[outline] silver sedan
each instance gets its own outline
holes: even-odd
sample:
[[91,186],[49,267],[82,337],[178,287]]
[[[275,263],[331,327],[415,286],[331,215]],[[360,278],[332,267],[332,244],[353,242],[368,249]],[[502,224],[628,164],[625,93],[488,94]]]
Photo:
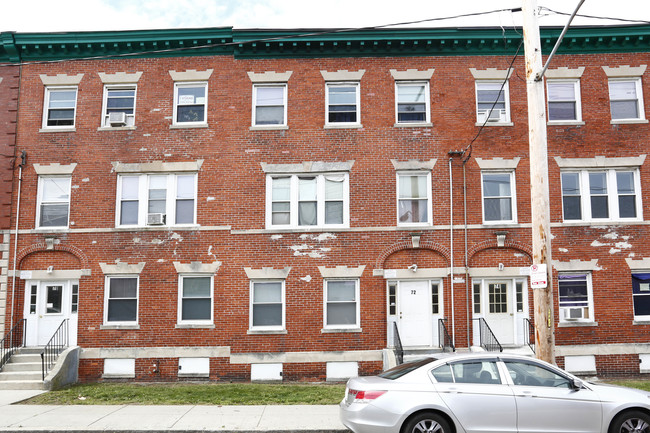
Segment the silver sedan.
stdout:
[[650,433],[650,394],[639,390],[585,382],[550,364],[526,357],[500,353],[453,355],[427,358],[400,365],[377,376],[352,378],[347,382],[346,395],[340,405],[340,414],[343,424],[355,433],[548,433]]

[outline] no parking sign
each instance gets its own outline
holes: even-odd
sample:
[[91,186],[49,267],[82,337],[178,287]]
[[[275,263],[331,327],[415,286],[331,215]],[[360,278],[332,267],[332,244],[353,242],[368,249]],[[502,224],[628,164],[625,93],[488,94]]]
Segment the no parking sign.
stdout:
[[536,289],[541,289],[546,288],[548,284],[547,277],[547,264],[532,264],[530,268],[531,288]]

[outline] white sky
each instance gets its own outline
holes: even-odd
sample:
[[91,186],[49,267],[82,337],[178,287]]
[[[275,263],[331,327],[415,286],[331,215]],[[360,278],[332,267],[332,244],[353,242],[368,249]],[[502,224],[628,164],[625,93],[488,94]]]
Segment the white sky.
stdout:
[[[0,31],[33,32],[51,32],[216,27],[253,28],[281,28],[354,27],[375,26],[499,9],[520,7],[523,0],[306,0],[57,0],[4,0],[0,17]],[[587,0],[580,10],[580,14],[650,21],[650,0]],[[492,26],[521,26],[521,13],[504,12],[485,16],[417,24],[421,27]],[[562,12],[571,13],[580,0],[537,0],[538,5]],[[565,24],[568,16],[545,16],[539,24],[561,26]],[[576,18],[575,25],[608,25],[611,21]]]

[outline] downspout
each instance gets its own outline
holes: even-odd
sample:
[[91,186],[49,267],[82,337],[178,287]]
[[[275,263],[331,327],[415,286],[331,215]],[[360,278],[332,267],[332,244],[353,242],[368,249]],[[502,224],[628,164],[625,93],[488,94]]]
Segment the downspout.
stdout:
[[466,170],[466,163],[468,159],[463,159],[463,188],[464,210],[464,254],[465,258],[464,262],[465,268],[466,297],[467,301],[466,307],[467,327],[467,344],[468,350],[471,346],[470,327],[471,320],[470,315],[473,311],[471,307],[473,303],[472,291],[470,290],[471,286],[469,278],[468,253],[468,234],[467,211],[467,193]]
[[14,326],[15,294],[16,289],[15,286],[16,282],[17,262],[18,234],[20,207],[21,197],[22,175],[23,168],[26,164],[26,151],[21,151],[21,162],[19,168],[18,191],[16,209],[16,220],[14,240],[13,272],[12,275],[12,289],[11,306],[10,327]]
[[449,155],[449,174],[450,184],[449,189],[450,199],[449,204],[450,202],[450,285],[451,307],[452,335],[452,341],[455,347],[455,315],[454,292],[454,248],[453,225],[453,186],[452,163],[452,153],[450,150]]

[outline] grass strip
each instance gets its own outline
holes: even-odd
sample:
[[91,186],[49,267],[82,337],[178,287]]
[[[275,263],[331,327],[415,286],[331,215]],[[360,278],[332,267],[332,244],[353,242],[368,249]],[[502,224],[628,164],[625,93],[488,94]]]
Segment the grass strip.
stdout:
[[256,384],[247,383],[233,384],[212,383],[208,384],[166,383],[94,383],[92,384],[79,384],[60,390],[48,392],[27,400],[23,404],[54,405],[112,405],[125,404],[148,405],[329,405],[338,404],[343,398],[345,391],[345,384]]

